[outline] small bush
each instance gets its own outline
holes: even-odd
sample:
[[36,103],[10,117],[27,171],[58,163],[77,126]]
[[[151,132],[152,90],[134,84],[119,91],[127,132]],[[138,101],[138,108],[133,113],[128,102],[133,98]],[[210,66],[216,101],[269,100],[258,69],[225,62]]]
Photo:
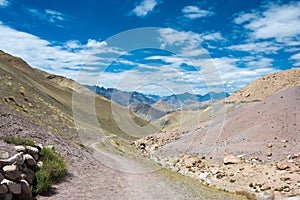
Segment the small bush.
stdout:
[[8,143],[11,144],[20,145],[24,145],[24,146],[28,145],[29,146],[33,146],[35,145],[35,141],[29,138],[25,138],[10,136],[6,136],[8,137],[4,137],[3,140]]
[[67,171],[67,167],[65,162],[62,156],[57,152],[53,149],[52,149],[45,147],[40,152],[43,163],[42,167],[37,171],[36,176],[36,185],[33,189],[34,192],[38,194],[43,194],[49,191],[53,183],[58,181],[63,177],[64,177]]

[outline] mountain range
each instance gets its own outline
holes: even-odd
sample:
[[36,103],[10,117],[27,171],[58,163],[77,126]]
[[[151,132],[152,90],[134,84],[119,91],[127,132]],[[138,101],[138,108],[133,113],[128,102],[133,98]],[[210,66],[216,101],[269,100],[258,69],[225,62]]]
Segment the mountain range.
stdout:
[[224,92],[218,93],[213,93],[215,92],[204,94],[206,95],[194,94],[188,93],[188,92],[180,94],[174,94],[167,96],[162,96],[148,94],[144,94],[139,92],[134,92],[122,91],[115,88],[107,88],[96,86],[84,85],[88,88],[93,91],[97,94],[104,96],[111,100],[112,100],[121,105],[126,106],[135,106],[139,104],[144,104],[151,105],[161,101],[166,103],[174,108],[178,108],[184,106],[206,101],[216,101],[225,98],[229,96],[229,94]]

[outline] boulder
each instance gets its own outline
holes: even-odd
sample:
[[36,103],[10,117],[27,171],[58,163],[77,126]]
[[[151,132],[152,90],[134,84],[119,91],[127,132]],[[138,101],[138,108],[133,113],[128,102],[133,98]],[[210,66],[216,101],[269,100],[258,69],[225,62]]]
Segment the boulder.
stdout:
[[224,157],[223,162],[225,165],[230,164],[236,164],[240,162],[240,158],[237,157],[233,155],[228,155]]
[[21,185],[20,183],[16,183],[10,180],[6,179],[5,179],[0,183],[5,185],[7,186],[10,193],[15,194],[20,194],[21,192]]
[[14,181],[15,180],[19,180],[21,178],[21,174],[19,170],[17,165],[8,165],[4,167],[3,168],[4,176],[9,179]]
[[21,153],[18,153],[11,157],[7,159],[0,159],[0,165],[13,165],[11,164],[22,165],[24,163],[23,154],[23,152],[19,152]]
[[14,146],[14,149],[18,152],[23,152],[23,154],[26,150],[24,146],[18,145],[19,146]]
[[276,163],[276,165],[277,169],[281,170],[285,170],[290,167],[285,163]]
[[33,171],[29,169],[23,174],[22,173],[22,178],[25,179],[31,186],[33,183],[33,181],[35,177],[35,175],[34,171]]
[[21,194],[15,195],[15,198],[19,200],[23,200],[28,199],[28,200],[32,199],[32,194],[31,189],[29,184],[26,180],[22,179],[20,182],[21,188]]
[[5,196],[5,200],[12,200],[13,199],[13,195],[11,193],[7,193]]
[[1,184],[0,187],[0,195],[5,194],[8,192],[8,189],[6,185]]
[[41,168],[43,165],[43,161],[38,161],[37,163],[37,167]]
[[37,164],[35,159],[29,154],[24,154],[24,159],[26,164],[30,167],[35,167]]
[[29,154],[33,156],[39,153],[39,152],[38,148],[30,146],[26,146],[26,149]]
[[9,153],[5,151],[0,151],[0,159],[5,159],[9,158]]

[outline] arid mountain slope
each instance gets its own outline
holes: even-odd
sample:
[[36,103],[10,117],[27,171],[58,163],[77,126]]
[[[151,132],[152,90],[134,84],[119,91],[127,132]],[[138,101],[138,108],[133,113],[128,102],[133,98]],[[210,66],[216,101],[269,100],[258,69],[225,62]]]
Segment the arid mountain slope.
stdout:
[[257,101],[262,100],[268,97],[273,95],[278,92],[289,88],[295,86],[300,85],[300,68],[296,68],[290,70],[282,71],[262,77],[254,81],[248,85],[237,91],[224,100],[227,102],[246,102]]

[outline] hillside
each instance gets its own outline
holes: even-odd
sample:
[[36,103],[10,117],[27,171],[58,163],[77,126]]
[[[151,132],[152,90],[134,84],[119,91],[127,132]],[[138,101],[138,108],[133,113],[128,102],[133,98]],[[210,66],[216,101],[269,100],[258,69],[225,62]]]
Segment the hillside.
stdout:
[[[292,69],[263,77],[243,88],[225,100],[216,103],[202,111],[194,112],[179,112],[169,114],[167,120],[170,124],[168,128],[161,132],[139,140],[135,142],[136,147],[164,166],[195,178],[201,177],[202,182],[209,185],[213,184],[225,189],[232,190],[240,188],[251,192],[255,191],[256,195],[266,198],[274,195],[279,198],[290,196],[299,196],[300,192],[297,181],[300,177],[299,171],[300,125],[300,100],[299,69]],[[229,155],[239,164],[229,165],[224,165],[225,159]],[[245,92],[254,91],[250,96],[237,95],[241,91]],[[191,167],[191,162],[197,162],[200,168]],[[283,190],[287,182],[284,180],[289,180],[289,185],[285,192]],[[267,186],[261,190],[262,185]],[[264,87],[269,85],[268,89]],[[253,99],[249,100],[252,95]]]
[[[58,199],[159,199],[219,199],[223,198],[235,200],[244,198],[223,192],[214,188],[205,187],[198,182],[161,168],[144,157],[138,155],[136,151],[128,145],[135,139],[156,131],[155,127],[120,106],[101,96],[97,95],[74,81],[63,77],[54,75],[32,68],[21,59],[0,51],[0,78],[1,82],[0,89],[0,155],[11,154],[15,151],[13,145],[4,142],[3,139],[8,136],[29,138],[44,145],[51,145],[58,150],[67,162],[68,168],[67,176],[60,182],[54,185],[49,193],[44,196],[36,196],[35,199],[43,200]],[[10,190],[3,192],[11,195]]]
[[259,101],[264,99],[275,94],[276,93],[294,86],[300,85],[300,68],[297,68],[293,69],[279,72],[265,76],[262,77],[254,81],[248,85],[237,91],[224,100],[227,102],[246,102]]

